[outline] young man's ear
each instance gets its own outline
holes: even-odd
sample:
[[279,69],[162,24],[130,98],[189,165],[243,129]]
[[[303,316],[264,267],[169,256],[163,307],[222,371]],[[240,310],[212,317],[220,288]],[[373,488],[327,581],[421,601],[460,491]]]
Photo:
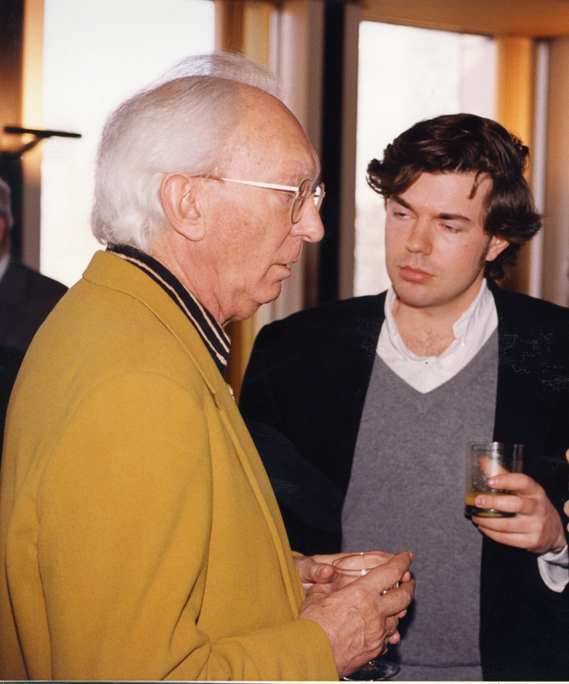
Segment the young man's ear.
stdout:
[[160,201],[166,217],[174,230],[187,239],[194,241],[199,241],[203,239],[206,233],[202,215],[197,205],[196,200],[198,189],[193,178],[180,173],[170,173],[163,177],[160,187]]
[[496,259],[499,255],[502,252],[509,246],[510,242],[504,238],[500,237],[494,234],[491,238],[485,260],[488,261],[492,261]]

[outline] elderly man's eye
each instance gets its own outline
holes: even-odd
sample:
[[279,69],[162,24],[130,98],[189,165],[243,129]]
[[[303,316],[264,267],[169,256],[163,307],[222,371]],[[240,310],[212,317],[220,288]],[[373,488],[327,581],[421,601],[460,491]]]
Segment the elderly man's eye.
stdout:
[[294,201],[295,195],[292,193],[284,192],[273,193],[278,196],[278,201],[280,201],[281,205],[284,207],[290,208]]

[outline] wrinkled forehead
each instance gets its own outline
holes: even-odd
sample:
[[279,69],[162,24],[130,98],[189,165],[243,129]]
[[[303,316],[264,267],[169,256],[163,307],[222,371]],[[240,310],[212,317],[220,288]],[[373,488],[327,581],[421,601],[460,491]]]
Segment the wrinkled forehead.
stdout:
[[236,170],[254,171],[258,174],[273,169],[287,176],[297,176],[301,179],[306,178],[315,178],[319,172],[319,160],[301,125],[288,108],[281,102],[272,96],[249,86],[244,86],[242,97],[238,124],[226,142],[225,149],[225,162]]

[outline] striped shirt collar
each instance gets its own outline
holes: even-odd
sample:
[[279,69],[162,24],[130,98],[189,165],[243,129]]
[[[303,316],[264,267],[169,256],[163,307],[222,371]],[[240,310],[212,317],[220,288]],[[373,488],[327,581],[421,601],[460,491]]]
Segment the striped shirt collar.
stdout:
[[131,246],[125,245],[108,245],[106,250],[111,251],[121,258],[133,264],[143,271],[157,283],[178,306],[194,326],[208,350],[222,375],[226,369],[230,346],[230,339],[215,319],[165,266],[152,257]]

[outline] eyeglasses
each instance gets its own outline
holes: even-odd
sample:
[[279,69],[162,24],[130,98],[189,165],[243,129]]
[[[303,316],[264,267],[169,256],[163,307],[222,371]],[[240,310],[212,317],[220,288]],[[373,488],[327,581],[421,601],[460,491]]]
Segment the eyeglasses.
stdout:
[[304,179],[298,187],[292,186],[264,183],[252,181],[237,180],[226,178],[210,176],[202,176],[206,180],[212,180],[229,182],[266,189],[290,193],[294,193],[294,197],[291,214],[292,223],[295,224],[300,220],[304,212],[308,199],[312,196],[315,207],[319,210],[325,195],[325,188],[322,182],[313,189],[311,179]]

